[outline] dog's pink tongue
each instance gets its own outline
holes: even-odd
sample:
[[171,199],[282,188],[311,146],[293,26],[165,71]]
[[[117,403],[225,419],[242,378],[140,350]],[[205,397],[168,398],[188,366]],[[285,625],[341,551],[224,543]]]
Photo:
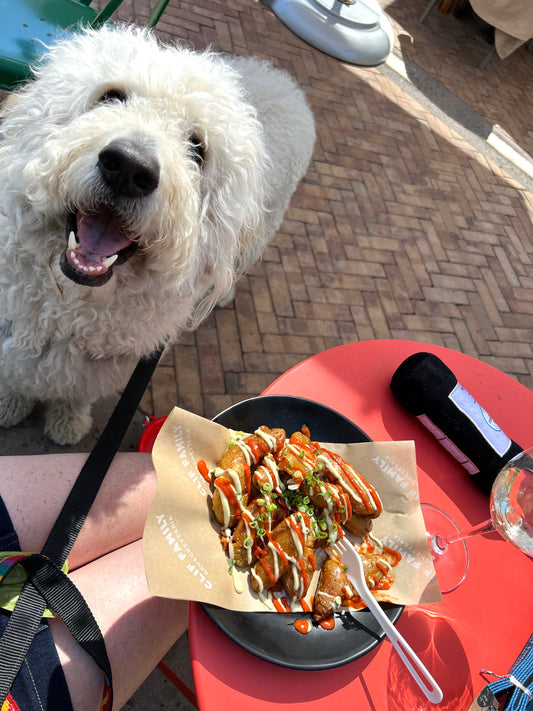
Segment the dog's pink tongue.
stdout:
[[96,214],[78,215],[77,224],[77,238],[86,256],[93,256],[104,257],[113,255],[130,244],[130,240],[126,236],[123,231],[116,216],[107,210],[103,210]]

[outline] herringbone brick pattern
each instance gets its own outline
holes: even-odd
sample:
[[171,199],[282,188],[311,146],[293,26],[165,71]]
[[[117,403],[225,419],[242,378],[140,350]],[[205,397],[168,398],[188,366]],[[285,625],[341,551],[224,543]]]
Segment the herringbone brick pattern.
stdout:
[[[208,417],[240,399],[259,394],[279,374],[314,353],[346,342],[378,338],[395,338],[437,343],[473,355],[515,377],[530,388],[533,384],[533,281],[531,270],[533,196],[376,69],[345,65],[308,46],[284,27],[266,6],[253,0],[171,2],[157,30],[165,38],[181,38],[196,47],[263,56],[292,73],[305,87],[317,120],[318,138],[311,167],[293,200],[283,225],[258,265],[239,284],[235,303],[214,312],[200,328],[166,353],[142,405],[147,414],[165,415],[176,404]],[[438,15],[416,30],[418,38],[411,57],[441,81],[455,77],[454,90],[466,91],[465,100],[513,134],[516,124],[504,124],[507,114],[522,125],[521,136],[527,136],[531,99],[516,84],[531,71],[533,57],[524,49],[482,73],[475,68],[487,49],[472,38],[466,49],[453,31],[434,30],[441,19]],[[398,47],[406,25],[414,37],[415,20],[425,7],[424,0],[390,4],[390,12],[403,5],[393,20]],[[146,15],[146,1],[133,0],[133,17],[141,23]],[[503,110],[512,93],[517,105]],[[466,29],[455,20],[460,35]]]

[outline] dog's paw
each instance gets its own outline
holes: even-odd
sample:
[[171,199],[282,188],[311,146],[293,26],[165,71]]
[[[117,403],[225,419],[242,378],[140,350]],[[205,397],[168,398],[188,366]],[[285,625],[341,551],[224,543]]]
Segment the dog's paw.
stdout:
[[70,445],[78,443],[89,431],[92,425],[91,409],[91,405],[77,405],[68,401],[61,400],[58,400],[47,403],[45,413],[45,434],[59,445]]
[[34,404],[32,400],[19,396],[0,396],[0,426],[9,427],[16,425],[25,419],[32,411]]
[[230,304],[235,298],[236,292],[236,290],[234,286],[218,303],[217,306],[219,307],[223,307]]

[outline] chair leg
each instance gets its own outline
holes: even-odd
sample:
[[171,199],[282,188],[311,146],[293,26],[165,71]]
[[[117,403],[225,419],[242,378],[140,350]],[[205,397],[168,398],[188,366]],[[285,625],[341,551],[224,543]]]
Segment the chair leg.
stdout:
[[165,662],[161,661],[157,665],[159,669],[174,686],[186,697],[195,708],[198,708],[195,694],[175,673]]
[[150,29],[155,27],[169,2],[169,0],[158,0],[152,10],[146,23],[146,27]]
[[496,47],[494,46],[493,45],[485,57],[482,61],[478,66],[478,69],[482,70],[486,69],[485,68],[491,60],[496,52]]
[[425,20],[431,11],[439,1],[440,0],[430,0],[424,11],[420,17],[419,20],[420,23],[424,23]]

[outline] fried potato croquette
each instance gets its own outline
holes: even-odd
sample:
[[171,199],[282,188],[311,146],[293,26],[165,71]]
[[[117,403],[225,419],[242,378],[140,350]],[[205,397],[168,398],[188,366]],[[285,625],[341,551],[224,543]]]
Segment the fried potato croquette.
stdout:
[[382,584],[382,581],[390,575],[392,568],[396,566],[401,558],[401,555],[395,550],[385,546],[376,547],[365,542],[359,549],[359,553],[362,560],[364,573],[365,578],[370,589]]
[[245,567],[252,564],[257,558],[256,552],[257,548],[263,549],[267,542],[267,535],[282,519],[287,514],[283,508],[275,505],[268,506],[263,498],[260,504],[256,498],[249,504],[246,512],[242,512],[241,516],[234,530],[229,543],[232,549],[232,555],[236,566]]
[[378,517],[382,511],[382,503],[379,496],[373,486],[347,462],[337,454],[319,447],[317,451],[317,460],[321,470],[328,479],[341,486],[349,496],[353,514],[373,518]]
[[296,561],[292,561],[288,568],[281,577],[281,582],[283,587],[290,599],[296,600],[300,600],[306,596],[311,582],[312,576],[316,568],[316,561],[314,551],[315,536],[311,528],[309,534],[305,539],[304,549],[302,555],[297,558]]
[[373,524],[373,519],[368,516],[363,516],[353,515],[350,519],[344,523],[345,528],[350,532],[363,538],[369,534],[372,530]]
[[290,437],[288,441],[281,451],[279,458],[279,466],[280,470],[290,477],[299,486],[307,475],[311,474],[317,467],[317,461],[310,438],[301,432],[295,432]]
[[274,586],[290,565],[303,558],[307,546],[312,535],[310,518],[306,513],[296,512],[286,518],[273,530],[263,555],[259,555],[258,560],[252,570],[251,584],[254,591],[261,592]]
[[351,585],[346,573],[345,567],[337,558],[329,557],[322,567],[316,591],[314,596],[313,615],[314,622],[319,622],[330,617],[341,605],[343,600],[351,598],[353,593]]
[[283,446],[285,439],[285,431],[281,429],[270,429],[266,427],[260,427],[254,434],[242,439],[237,439],[223,455],[219,461],[214,471],[214,492],[212,502],[213,512],[217,521],[226,527],[234,526],[241,512],[246,506],[251,495],[251,467],[257,465],[269,452],[277,452]]

